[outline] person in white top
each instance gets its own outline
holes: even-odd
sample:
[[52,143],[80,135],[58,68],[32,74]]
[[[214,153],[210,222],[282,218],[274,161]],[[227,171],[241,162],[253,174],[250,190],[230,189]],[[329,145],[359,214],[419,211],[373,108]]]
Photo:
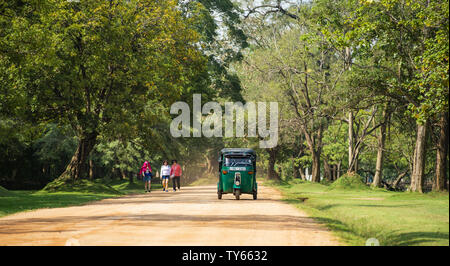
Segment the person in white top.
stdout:
[[170,176],[170,172],[171,168],[168,164],[168,162],[167,160],[163,160],[163,166],[162,164],[160,174],[162,179],[163,191],[169,192],[168,191],[168,185]]

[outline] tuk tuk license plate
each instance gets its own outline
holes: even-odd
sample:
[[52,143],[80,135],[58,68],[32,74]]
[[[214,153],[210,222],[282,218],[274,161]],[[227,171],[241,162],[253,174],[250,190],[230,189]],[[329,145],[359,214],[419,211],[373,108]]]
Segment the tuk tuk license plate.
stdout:
[[230,167],[229,170],[232,171],[244,171],[247,169],[244,167]]

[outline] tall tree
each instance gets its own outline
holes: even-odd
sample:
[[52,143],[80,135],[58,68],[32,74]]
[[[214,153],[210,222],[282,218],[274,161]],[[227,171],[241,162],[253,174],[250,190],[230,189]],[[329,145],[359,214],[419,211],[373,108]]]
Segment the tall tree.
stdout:
[[260,56],[259,65],[254,67],[256,71],[263,72],[265,77],[278,82],[283,92],[283,97],[287,99],[295,118],[294,124],[304,137],[312,160],[312,179],[315,183],[320,181],[320,171],[323,134],[336,111],[335,105],[331,104],[334,91],[338,85],[342,72],[335,67],[336,63],[335,56],[314,23],[310,22],[313,15],[309,9],[309,4],[302,6],[302,19],[293,20],[289,17],[287,21],[280,20],[279,24],[275,24],[266,28],[267,38],[256,38],[255,43],[262,48],[252,52],[252,56]]
[[448,98],[445,96],[448,90],[448,0],[436,1],[425,0],[421,1],[401,0],[382,0],[378,1],[363,1],[352,16],[357,18],[353,24],[354,29],[353,34],[362,50],[372,51],[376,49],[382,49],[384,57],[392,59],[391,67],[379,63],[377,67],[387,67],[393,74],[393,78],[384,81],[385,89],[380,93],[409,104],[410,114],[417,120],[416,140],[410,190],[419,192],[423,192],[423,183],[426,153],[427,151],[426,142],[429,131],[430,118],[437,114],[448,110]]
[[389,106],[389,102],[387,102],[384,107],[382,113],[382,117],[381,119],[383,120],[381,126],[380,126],[377,138],[377,157],[376,161],[375,174],[373,179],[372,186],[376,187],[380,187],[382,179],[383,171],[383,166],[385,147],[386,137],[387,131],[386,133],[387,123],[390,113]]
[[436,157],[436,167],[435,172],[436,172],[433,184],[433,191],[442,191],[447,189],[446,185],[448,177],[447,175],[448,159],[448,153],[449,145],[448,141],[449,137],[449,116],[448,112],[446,113],[442,113],[440,116],[438,124],[439,124],[439,138],[437,146]]
[[2,47],[7,47],[7,53],[1,53],[1,66],[6,69],[4,77],[14,77],[9,84],[2,84],[2,91],[20,91],[20,100],[25,102],[30,119],[50,121],[71,125],[79,140],[77,149],[61,178],[76,179],[84,177],[86,171],[85,162],[97,141],[98,135],[113,136],[117,134],[126,135],[125,130],[131,137],[144,123],[148,127],[152,126],[151,120],[144,117],[148,99],[169,103],[179,98],[183,90],[189,91],[195,79],[201,79],[205,70],[205,59],[196,45],[199,35],[189,24],[197,18],[184,18],[176,7],[177,1],[150,1],[142,0],[120,1],[97,1],[93,0],[79,1],[51,0],[36,3],[32,20],[25,16],[19,16],[9,19],[12,25],[8,31],[1,36]]

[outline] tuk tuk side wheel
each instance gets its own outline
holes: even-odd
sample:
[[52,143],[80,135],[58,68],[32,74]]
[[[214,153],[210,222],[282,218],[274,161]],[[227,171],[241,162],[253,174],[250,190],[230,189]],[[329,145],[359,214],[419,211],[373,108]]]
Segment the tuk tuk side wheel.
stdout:
[[255,191],[253,194],[253,199],[256,200],[257,200],[257,194]]
[[222,192],[220,191],[218,191],[218,199],[222,199]]

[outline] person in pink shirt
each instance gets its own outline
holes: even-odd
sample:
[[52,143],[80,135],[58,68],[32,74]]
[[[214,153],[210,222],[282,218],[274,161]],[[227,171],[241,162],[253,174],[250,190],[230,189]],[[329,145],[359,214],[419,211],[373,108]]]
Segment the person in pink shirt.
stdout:
[[172,178],[173,182],[173,191],[176,191],[176,189],[180,190],[180,179],[182,172],[181,167],[177,162],[176,160],[172,160],[172,166],[170,172],[170,177]]
[[141,168],[141,169],[139,174],[143,176],[143,179],[145,188],[145,192],[147,193],[151,192],[151,185],[152,173],[152,169],[150,163],[147,161],[146,160]]

